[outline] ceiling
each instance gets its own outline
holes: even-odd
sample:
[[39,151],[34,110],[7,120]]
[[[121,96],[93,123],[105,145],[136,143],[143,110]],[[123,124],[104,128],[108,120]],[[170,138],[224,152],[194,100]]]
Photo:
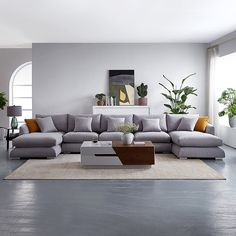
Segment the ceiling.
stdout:
[[22,0],[0,0],[0,47],[31,47],[32,43],[41,42],[49,43],[52,42],[69,42],[78,43],[82,42],[95,43],[125,43],[174,42],[179,43],[179,42],[208,43],[230,32],[236,30],[236,0],[125,0]]

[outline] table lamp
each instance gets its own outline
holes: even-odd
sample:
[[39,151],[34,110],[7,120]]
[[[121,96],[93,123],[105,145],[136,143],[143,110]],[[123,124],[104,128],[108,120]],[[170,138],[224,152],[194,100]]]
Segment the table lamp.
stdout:
[[8,106],[7,109],[7,115],[8,117],[12,117],[11,123],[12,133],[14,133],[14,129],[17,129],[18,127],[18,122],[16,117],[18,116],[22,116],[22,108],[21,106],[17,106],[13,105],[14,106]]

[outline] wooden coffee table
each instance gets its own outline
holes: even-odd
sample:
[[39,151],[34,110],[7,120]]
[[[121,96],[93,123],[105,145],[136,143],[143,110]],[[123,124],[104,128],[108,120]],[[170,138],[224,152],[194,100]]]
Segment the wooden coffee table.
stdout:
[[130,166],[151,165],[155,164],[155,155],[154,146],[151,141],[146,141],[142,144],[137,144],[125,145],[120,141],[99,141],[95,143],[91,141],[84,141],[81,147],[81,162],[82,166]]

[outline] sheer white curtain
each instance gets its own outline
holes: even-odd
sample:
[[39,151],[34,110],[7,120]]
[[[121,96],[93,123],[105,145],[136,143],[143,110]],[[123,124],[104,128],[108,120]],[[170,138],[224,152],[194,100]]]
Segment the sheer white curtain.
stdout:
[[208,48],[208,95],[208,110],[209,122],[215,126],[216,127],[216,131],[218,131],[219,124],[218,113],[218,105],[216,96],[217,84],[217,65],[218,51],[218,47],[216,46],[214,47],[212,47]]

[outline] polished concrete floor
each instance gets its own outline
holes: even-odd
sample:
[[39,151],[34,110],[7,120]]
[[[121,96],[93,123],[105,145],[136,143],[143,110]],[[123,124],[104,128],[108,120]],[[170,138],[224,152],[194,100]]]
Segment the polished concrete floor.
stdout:
[[51,180],[26,181],[14,180],[1,180],[24,161],[20,160],[9,160],[7,151],[4,146],[0,144],[0,236],[16,235],[21,236],[80,236],[140,236],[163,236],[189,236],[211,236],[236,235],[236,150],[225,146],[226,156],[225,160],[206,160],[207,164],[223,174],[228,179],[213,181],[208,180],[194,181],[156,181],[118,181],[96,180],[92,181],[78,180]]

